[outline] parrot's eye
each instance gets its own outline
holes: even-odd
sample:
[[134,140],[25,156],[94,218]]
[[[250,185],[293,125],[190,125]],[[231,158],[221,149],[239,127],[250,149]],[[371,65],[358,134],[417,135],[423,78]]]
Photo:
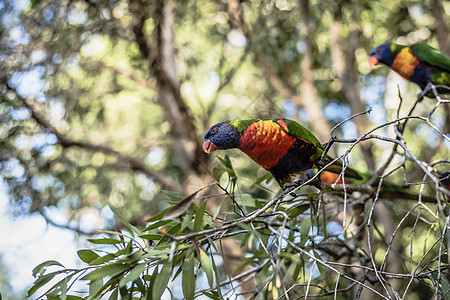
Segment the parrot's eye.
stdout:
[[216,133],[217,132],[217,128],[212,128],[211,131],[211,133]]
[[379,49],[378,47],[375,52],[378,53],[381,51],[380,47]]

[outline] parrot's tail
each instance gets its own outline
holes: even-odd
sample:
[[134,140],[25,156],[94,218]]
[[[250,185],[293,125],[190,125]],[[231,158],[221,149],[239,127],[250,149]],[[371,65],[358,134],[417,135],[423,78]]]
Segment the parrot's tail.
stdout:
[[[342,172],[343,166],[342,161],[338,160],[331,165],[324,169],[328,171],[336,174],[340,174]],[[345,177],[354,179],[358,180],[362,180],[363,178],[356,170],[350,167],[346,167],[344,172],[345,176]],[[325,161],[325,162],[324,166],[329,163]],[[326,159],[333,159],[330,157]]]

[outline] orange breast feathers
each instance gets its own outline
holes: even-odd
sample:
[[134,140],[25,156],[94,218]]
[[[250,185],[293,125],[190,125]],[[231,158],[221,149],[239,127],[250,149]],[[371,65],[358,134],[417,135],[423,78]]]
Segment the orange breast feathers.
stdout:
[[398,73],[404,78],[409,80],[412,75],[413,75],[415,68],[420,62],[417,58],[417,57],[412,54],[410,49],[411,48],[407,47],[401,50],[396,56],[391,66],[392,69]]
[[280,125],[270,120],[263,120],[252,123],[242,135],[240,141],[240,150],[247,154],[248,156],[265,169],[269,169],[278,163],[278,162],[288,151],[295,143],[296,139],[285,132],[281,126],[285,125],[283,121],[279,119]]

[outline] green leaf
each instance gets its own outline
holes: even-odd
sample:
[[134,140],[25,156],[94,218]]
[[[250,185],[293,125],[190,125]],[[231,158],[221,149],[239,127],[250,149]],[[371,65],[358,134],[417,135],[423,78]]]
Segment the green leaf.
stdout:
[[96,278],[98,279],[92,280],[90,281],[89,286],[89,297],[90,299],[94,299],[98,292],[102,289],[103,285],[103,278]]
[[120,232],[107,230],[100,230],[101,233],[109,234],[110,235],[114,235],[126,237],[126,235]]
[[150,231],[150,230],[158,228],[170,223],[171,222],[173,221],[171,220],[165,220],[163,221],[158,221],[152,224],[151,224],[144,229],[143,232]]
[[193,222],[193,217],[191,213],[185,213],[182,219],[181,227],[180,230],[183,231],[184,231],[184,229],[189,227]]
[[118,288],[115,288],[117,289],[113,289],[115,290],[113,291],[108,299],[109,300],[118,300]]
[[46,275],[42,275],[36,280],[28,291],[27,295],[30,296],[38,289],[54,278],[56,275],[60,274],[60,272],[53,272]]
[[33,277],[35,277],[41,275],[45,272],[45,268],[49,266],[55,265],[60,266],[64,268],[64,266],[58,262],[54,260],[50,260],[42,263],[35,267],[32,272]]
[[129,265],[124,264],[120,264],[114,263],[116,264],[111,264],[100,267],[81,278],[81,280],[94,280],[108,276],[112,277],[122,273],[126,271],[129,267]]
[[[146,220],[146,222],[150,223],[153,222],[160,220],[162,216],[164,216],[166,213],[170,208],[171,207],[167,208],[160,212],[154,216]],[[146,228],[146,229],[143,230],[145,231],[150,230]]]
[[311,219],[309,216],[302,221],[300,226],[300,230],[299,230],[301,234],[302,240],[307,239],[305,238],[309,236],[309,234],[311,227]]
[[242,193],[240,196],[240,198],[241,202],[240,202],[242,206],[251,207],[255,207],[255,201],[252,195],[251,195],[247,193]]
[[130,253],[132,251],[133,241],[134,240],[130,240],[126,247],[121,250],[120,250],[114,254],[116,257],[122,255]]
[[203,223],[203,218],[205,211],[206,204],[206,200],[202,202],[197,211],[195,216],[194,225],[194,232],[196,232],[200,231],[202,223]]
[[202,293],[206,296],[211,299],[217,300],[221,300],[221,299],[216,291],[207,292],[203,292],[202,290]]
[[226,170],[224,168],[220,167],[214,167],[213,170],[213,178],[217,180],[218,181],[219,181],[221,177]]
[[238,223],[235,225],[237,225],[248,232],[249,234],[257,236],[260,240],[264,240],[264,237],[257,231],[253,229],[253,227],[248,224],[242,223]]
[[128,229],[131,234],[134,235],[135,232],[138,235],[142,234],[141,231],[134,226],[130,224],[118,210],[112,203],[108,201],[107,204],[113,212],[121,221]]
[[135,283],[142,295],[146,295],[145,294],[147,290],[147,289],[140,277],[137,278],[132,282]]
[[67,295],[66,300],[84,300],[86,299],[78,296],[71,295]]
[[225,168],[226,172],[227,172],[229,177],[236,177],[236,174],[234,170],[230,159],[228,155],[224,155],[226,156],[223,158],[218,157],[218,158],[221,162]]
[[98,244],[119,244],[123,242],[121,241],[116,239],[110,238],[101,238],[99,239],[88,239],[91,243]]
[[162,268],[160,272],[157,274],[153,274],[157,276],[154,278],[154,282],[152,288],[152,299],[155,300],[160,300],[162,295],[167,287],[172,271],[172,264],[170,263],[165,263]]
[[119,283],[119,287],[124,287],[128,282],[136,280],[145,269],[147,265],[147,263],[143,263],[136,266],[132,269],[128,275],[120,279]]
[[[172,281],[173,281],[182,273],[182,269],[184,268],[180,267],[179,268],[178,267],[176,271],[172,276]],[[177,264],[175,262],[175,258],[183,256],[181,255],[179,256],[175,256],[173,262],[173,263]]]
[[[212,256],[211,255],[212,269],[214,270],[214,274],[216,279],[216,283],[218,287],[217,290],[219,297],[223,299],[223,295],[221,294],[221,290],[219,286],[220,282],[219,272]],[[211,239],[209,239],[210,243],[213,243]],[[221,251],[222,253],[224,252],[222,251]]]
[[144,235],[139,235],[139,238],[147,240],[156,241],[158,241],[164,236],[160,234],[142,234]]
[[104,257],[99,257],[93,260],[88,264],[92,265],[97,265],[102,264],[115,258],[116,258],[116,255],[110,253],[103,256]]
[[297,263],[293,272],[292,278],[296,281],[300,279],[300,271],[304,270],[304,261],[301,259],[300,258],[298,263]]
[[64,278],[57,283],[44,294],[49,299],[55,298],[63,300],[67,300],[67,284],[69,281],[77,272],[73,273],[69,276]]
[[80,259],[85,262],[89,264],[91,262],[95,259],[99,258],[99,255],[94,252],[94,251],[86,249],[82,250],[79,250],[77,253]]
[[182,269],[182,288],[184,297],[188,300],[192,300],[194,299],[195,287],[195,282],[196,280],[194,272],[194,257],[193,252],[189,252],[183,264]]
[[205,253],[203,249],[200,248],[200,257],[203,271],[206,273],[209,285],[212,286],[214,281],[214,278],[212,266],[207,254]]
[[305,203],[300,203],[300,204],[290,208],[285,212],[292,218],[294,218],[306,211],[306,210],[310,208],[310,203],[304,202]]
[[161,221],[167,220],[171,220],[180,216],[186,213],[186,212],[200,190],[198,190],[190,195],[183,199],[178,203],[174,206],[172,206],[168,212],[161,218]]
[[255,181],[255,184],[259,184],[263,182],[264,181],[266,181],[266,183],[269,183],[272,178],[273,178],[271,174],[271,173],[268,172],[266,173]]
[[[317,266],[322,279],[324,279],[326,282],[326,271],[324,266],[320,263],[316,263],[316,267]],[[317,260],[322,261],[322,259],[320,255],[317,251],[313,250],[313,253]],[[313,271],[312,269],[311,272]]]

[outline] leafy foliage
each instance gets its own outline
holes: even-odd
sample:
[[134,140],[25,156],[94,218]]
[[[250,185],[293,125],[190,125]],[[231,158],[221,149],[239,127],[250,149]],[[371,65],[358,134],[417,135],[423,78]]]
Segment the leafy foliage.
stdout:
[[[69,296],[69,290],[74,280],[89,281],[88,296],[79,295],[92,300],[107,296],[111,299],[134,297],[145,299],[159,299],[166,290],[171,293],[177,278],[181,277],[182,292],[185,299],[193,299],[202,294],[212,299],[222,299],[233,294],[239,294],[238,279],[249,276],[256,280],[258,289],[265,298],[277,298],[286,293],[294,297],[303,297],[307,295],[333,295],[337,293],[345,298],[351,297],[350,289],[357,284],[366,287],[382,298],[386,297],[371,287],[355,280],[345,269],[358,264],[331,263],[334,258],[345,257],[360,263],[363,270],[371,270],[373,264],[358,250],[360,240],[350,229],[341,227],[337,222],[331,221],[334,209],[329,208],[340,196],[312,192],[290,196],[288,191],[269,201],[255,198],[247,194],[236,194],[232,191],[238,182],[229,156],[220,159],[224,172],[218,179],[217,185],[223,193],[219,196],[208,189],[199,205],[191,203],[184,213],[172,218],[164,219],[178,204],[148,220],[149,225],[141,231],[132,226],[121,215],[117,216],[130,232],[108,232],[109,238],[90,239],[90,243],[111,245],[113,250],[107,250],[107,254],[100,256],[95,250],[85,249],[78,252],[79,258],[88,265],[80,269],[68,269],[55,261],[43,262],[32,271],[37,280],[29,291],[29,296],[60,274],[62,278],[41,296],[79,299],[78,296]],[[432,293],[434,284],[428,280],[430,275],[440,285],[436,286],[439,296],[448,293],[449,283],[440,271],[449,267],[441,264],[446,254],[441,245],[446,243],[444,221],[430,225],[423,250],[416,244],[411,250],[410,262],[403,267],[416,269],[414,276],[404,276],[405,283],[415,278]],[[247,254],[233,277],[224,276],[225,264],[218,262],[222,252],[218,247],[224,236],[240,239]],[[205,203],[215,197],[230,198],[230,205],[238,205],[243,213],[229,213],[229,220],[217,228],[215,216],[205,213]],[[414,209],[406,213],[401,222],[415,223],[413,229],[419,219],[428,220],[432,215],[419,211],[415,217]],[[384,258],[377,253],[369,255],[383,267],[378,271],[389,279],[390,273],[383,271],[392,241],[387,246]],[[393,203],[382,202],[394,216],[400,211]],[[365,214],[372,214],[374,202],[367,202]],[[372,220],[376,231],[369,229],[369,233],[376,240],[378,227]],[[275,204],[276,209],[269,213],[265,209]],[[180,203],[196,196],[197,192],[178,202]],[[50,266],[57,266],[57,271],[47,271]],[[407,236],[392,236],[407,241]],[[353,239],[354,245],[346,243],[347,239]],[[358,198],[347,200],[356,204]],[[199,288],[207,283],[207,288]]]

